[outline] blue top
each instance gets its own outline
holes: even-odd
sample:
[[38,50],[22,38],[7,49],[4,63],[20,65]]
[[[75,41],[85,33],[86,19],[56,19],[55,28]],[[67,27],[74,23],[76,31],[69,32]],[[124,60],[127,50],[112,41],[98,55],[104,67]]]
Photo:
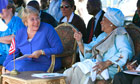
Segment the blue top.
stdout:
[[[36,33],[31,41],[29,42],[27,38],[28,38],[27,32],[27,28],[23,28],[16,33],[15,41],[16,43],[16,47],[15,56],[18,57],[20,52],[24,55],[25,54],[32,54],[34,51],[43,49],[46,55],[45,56],[41,55],[40,57],[36,59],[37,58],[25,58],[20,60],[16,60],[15,62],[16,70],[20,71],[18,72],[27,71],[47,71],[50,66],[51,62],[51,55],[54,54],[59,54],[63,52],[63,47],[60,39],[57,33],[51,25],[46,23],[42,23],[41,22],[40,27]],[[10,71],[13,70],[13,55],[8,55],[3,65],[6,69]],[[56,71],[56,70],[60,69],[61,65],[61,58],[57,57],[55,63],[56,63],[55,66],[54,70]]]
[[[115,41],[113,45],[108,51],[103,54],[103,61],[105,61],[110,60],[113,64],[111,66],[110,65],[108,69],[110,77],[113,78],[114,76],[118,71],[118,67],[119,65],[121,69],[123,69],[122,67],[124,66],[128,59],[131,60],[133,54],[132,49],[132,47],[128,39],[128,36],[125,34],[121,34],[123,35],[116,35],[115,37]],[[93,41],[88,44],[84,44],[84,55],[82,55],[81,51],[80,54],[80,60],[83,61],[87,59],[90,59],[92,57],[92,53],[86,53],[87,50],[91,50],[93,46],[100,42],[102,40],[107,37],[107,34],[105,32],[101,33],[97,38],[96,41]],[[120,60],[120,56],[123,56],[122,60],[121,58]]]
[[[19,17],[13,16],[9,23],[7,25],[8,27],[6,31],[0,31],[0,37],[8,36],[16,33],[17,30],[24,27],[24,24],[23,24],[21,19]],[[0,64],[2,64],[6,57],[9,53],[10,44],[8,44],[0,43]]]

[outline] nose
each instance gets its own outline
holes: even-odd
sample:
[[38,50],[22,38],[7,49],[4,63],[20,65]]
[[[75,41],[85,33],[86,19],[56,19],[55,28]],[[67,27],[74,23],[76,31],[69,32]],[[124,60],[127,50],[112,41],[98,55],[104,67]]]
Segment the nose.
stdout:
[[99,23],[102,24],[103,24],[103,20]]

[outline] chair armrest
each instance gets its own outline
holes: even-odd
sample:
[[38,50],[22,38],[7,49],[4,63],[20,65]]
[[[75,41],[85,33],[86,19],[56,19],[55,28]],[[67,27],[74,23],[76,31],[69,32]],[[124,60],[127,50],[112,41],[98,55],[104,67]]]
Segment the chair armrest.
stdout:
[[51,58],[52,61],[50,66],[48,70],[47,71],[47,72],[52,73],[53,73],[55,64],[55,55],[52,55]]

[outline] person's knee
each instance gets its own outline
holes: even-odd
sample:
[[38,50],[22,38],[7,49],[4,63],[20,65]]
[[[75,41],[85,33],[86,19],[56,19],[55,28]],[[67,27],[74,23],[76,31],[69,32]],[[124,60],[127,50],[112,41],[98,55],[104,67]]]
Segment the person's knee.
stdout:
[[140,84],[140,76],[139,78],[138,76],[134,78],[132,82],[132,84]]
[[116,73],[114,77],[114,81],[116,79],[120,79],[122,77],[123,73],[121,72],[117,73]]
[[70,68],[66,69],[63,73],[63,74],[67,75],[72,72],[72,68]]

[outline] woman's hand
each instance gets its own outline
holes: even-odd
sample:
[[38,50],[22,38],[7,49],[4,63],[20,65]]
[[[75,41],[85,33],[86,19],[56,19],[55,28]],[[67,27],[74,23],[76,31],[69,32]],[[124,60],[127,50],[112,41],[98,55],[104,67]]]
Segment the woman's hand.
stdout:
[[130,70],[136,70],[134,69],[138,66],[135,64],[131,65],[131,63],[130,61],[127,65],[127,69]]
[[74,32],[74,37],[78,44],[79,48],[82,53],[83,55],[84,53],[84,46],[82,40],[82,33],[77,31],[76,29],[72,29]]
[[30,56],[27,57],[32,58],[39,58],[40,56],[41,54],[42,56],[42,51],[40,50],[36,50],[38,51],[34,51]]
[[76,29],[71,29],[74,31],[74,37],[77,42],[82,42],[82,33],[75,30]]
[[5,74],[6,72],[6,71],[5,67],[2,67],[2,74]]
[[97,62],[95,66],[93,67],[93,71],[97,71],[97,74],[99,74],[104,70],[108,68],[112,63],[112,62],[108,60],[109,61],[101,62]]

